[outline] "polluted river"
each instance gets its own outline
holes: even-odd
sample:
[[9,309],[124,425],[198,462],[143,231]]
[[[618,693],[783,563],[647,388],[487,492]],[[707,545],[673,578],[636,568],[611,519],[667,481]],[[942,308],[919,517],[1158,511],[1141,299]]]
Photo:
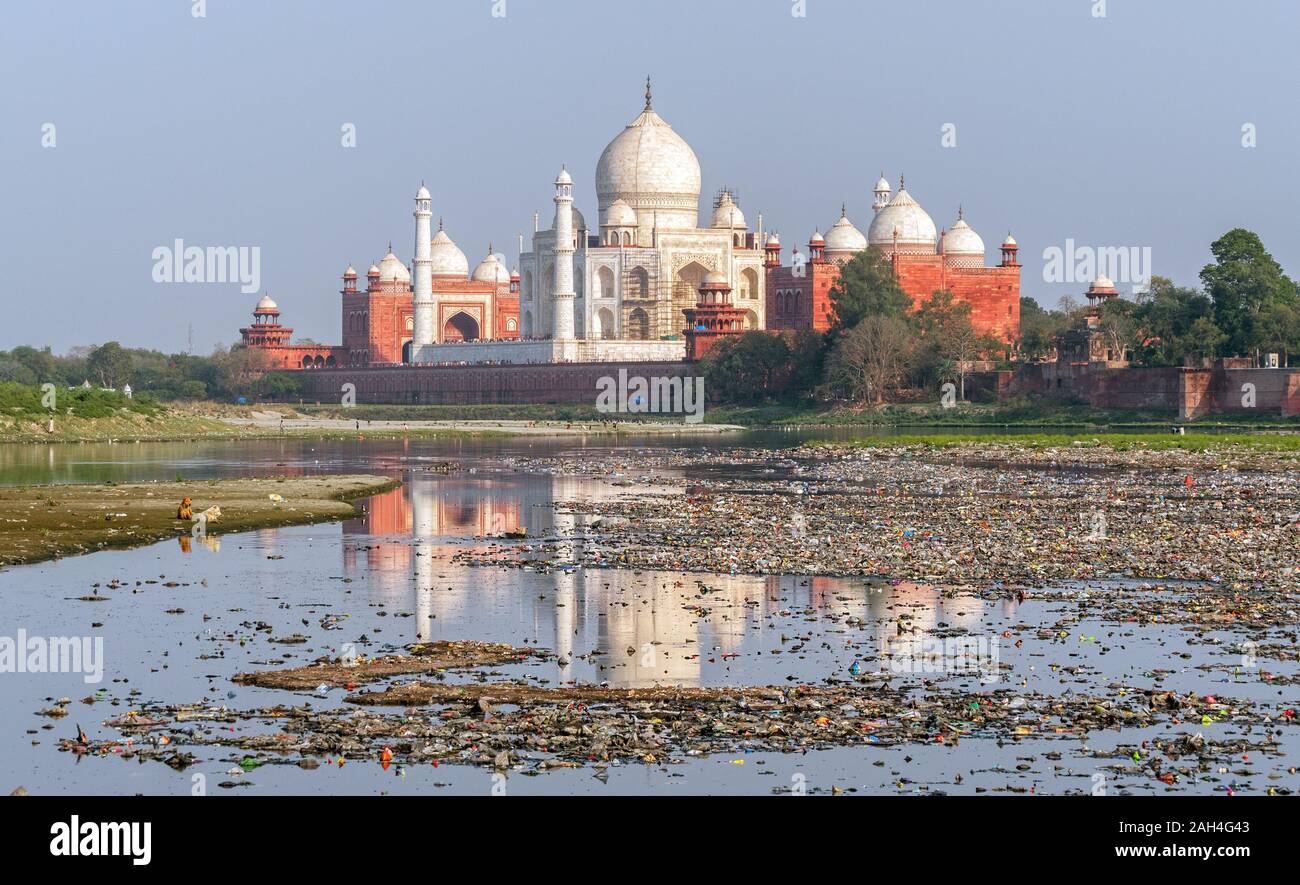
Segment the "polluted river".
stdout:
[[1293,454],[1251,450],[1165,451],[1019,447],[1012,436],[953,448],[873,445],[833,432],[765,432],[708,436],[303,440],[2,447],[0,485],[206,481],[219,478],[369,474],[400,480],[400,487],[358,501],[351,519],[240,532],[210,531],[0,570],[1,637],[74,637],[103,654],[77,672],[31,673],[12,663],[1,676],[0,770],[6,790],[103,794],[964,794],[1293,794],[1300,786],[1297,555],[1300,551],[1300,481]]

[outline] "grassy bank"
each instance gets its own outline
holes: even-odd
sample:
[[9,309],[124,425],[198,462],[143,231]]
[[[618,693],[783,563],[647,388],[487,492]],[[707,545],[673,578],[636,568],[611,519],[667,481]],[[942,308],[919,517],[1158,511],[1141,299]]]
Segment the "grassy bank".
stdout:
[[128,547],[179,536],[183,547],[192,543],[192,521],[176,519],[177,506],[185,496],[191,497],[195,514],[215,505],[221,508],[221,516],[207,525],[207,536],[258,528],[319,522],[351,517],[356,511],[350,501],[397,487],[400,483],[383,476],[343,475],[339,476],[283,477],[158,483],[63,485],[0,489],[0,565],[28,563],[115,547]]
[[999,405],[966,403],[946,409],[937,404],[891,404],[880,408],[811,406],[804,404],[779,404],[752,406],[714,406],[706,410],[705,421],[751,426],[918,427],[951,427],[1064,428],[1084,430],[1112,428],[1166,428],[1172,425],[1211,428],[1289,428],[1300,430],[1300,418],[1285,419],[1278,416],[1211,416],[1191,421],[1180,421],[1173,413],[1129,410],[1102,410],[1078,404],[1021,400]]
[[814,446],[904,447],[909,446],[944,448],[971,444],[981,446],[1004,446],[1035,450],[1058,448],[1106,448],[1119,452],[1142,450],[1155,451],[1178,450],[1197,452],[1235,448],[1259,451],[1300,453],[1300,433],[1197,433],[1193,431],[1182,435],[1167,433],[1070,434],[1056,433],[1028,433],[1002,437],[985,434],[964,434],[890,435],[872,439],[850,440],[815,440],[808,444]]

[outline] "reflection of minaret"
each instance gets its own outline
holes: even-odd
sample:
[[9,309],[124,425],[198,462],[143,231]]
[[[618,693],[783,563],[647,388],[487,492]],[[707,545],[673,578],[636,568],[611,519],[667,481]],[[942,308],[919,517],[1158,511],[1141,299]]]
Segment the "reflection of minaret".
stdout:
[[431,619],[434,591],[434,538],[436,534],[435,500],[430,483],[412,480],[411,487],[413,517],[412,526],[414,557],[414,590],[416,601],[417,632],[426,639],[431,638],[433,623]]
[[[559,660],[559,680],[563,683],[572,680],[573,639],[576,627],[578,574],[576,569],[555,571],[556,602],[555,617],[555,651]],[[556,562],[561,567],[575,562],[575,552],[572,540],[576,526],[575,517],[570,513],[555,512],[554,529],[557,538],[570,540],[560,542],[556,548]]]

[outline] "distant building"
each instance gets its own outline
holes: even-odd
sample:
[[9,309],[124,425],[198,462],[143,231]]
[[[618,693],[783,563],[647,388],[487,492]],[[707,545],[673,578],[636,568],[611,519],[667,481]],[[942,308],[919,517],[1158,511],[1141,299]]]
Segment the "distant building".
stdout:
[[912,298],[914,308],[940,290],[950,290],[957,302],[971,305],[971,320],[977,334],[989,334],[1009,343],[1019,338],[1020,269],[1017,243],[1009,233],[1001,248],[1001,264],[985,267],[985,245],[966,221],[961,208],[951,229],[938,233],[931,218],[907,191],[901,178],[899,191],[891,200],[889,183],[882,175],[873,191],[874,218],[865,237],[851,221],[842,205],[841,216],[824,237],[818,229],[810,238],[806,256],[796,251],[790,266],[781,266],[779,237],[770,234],[766,247],[768,329],[829,329],[834,320],[830,296],[843,264],[867,248],[878,248],[887,258],[903,290]]
[[[519,268],[511,274],[492,248],[471,274],[466,257],[439,224],[433,232],[431,191],[422,184],[415,195],[415,248],[410,268],[391,250],[369,270],[364,291],[352,266],[342,275],[342,345],[325,347],[291,344],[291,329],[278,325],[278,311],[256,311],[253,326],[242,330],[245,346],[267,351],[269,365],[280,368],[414,364],[677,361],[722,334],[749,330],[828,329],[833,320],[829,295],[843,264],[868,247],[881,250],[915,305],[943,288],[971,307],[975,331],[1013,342],[1019,335],[1020,270],[1014,238],[1006,237],[1000,266],[984,266],[984,244],[960,212],[950,230],[941,232],[901,183],[895,196],[883,175],[873,188],[873,218],[866,236],[850,221],[846,209],[824,237],[818,230],[810,240],[806,257],[796,252],[790,266],[782,267],[779,236],[764,233],[761,214],[752,232],[732,189],[718,191],[707,226],[700,222],[701,168],[691,146],[654,110],[648,79],[643,110],[605,146],[595,169],[596,229],[576,207],[574,178],[563,167],[554,181],[555,220],[543,231],[535,214],[530,247],[520,238]],[[701,294],[705,278],[727,285],[726,308],[717,311],[720,288],[709,286],[707,301]]]

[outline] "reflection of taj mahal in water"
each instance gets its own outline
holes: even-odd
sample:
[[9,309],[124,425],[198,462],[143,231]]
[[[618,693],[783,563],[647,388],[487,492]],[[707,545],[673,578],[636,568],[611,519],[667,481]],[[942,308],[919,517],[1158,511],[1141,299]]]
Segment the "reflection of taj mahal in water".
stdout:
[[[524,475],[505,477],[443,476],[415,473],[398,489],[361,503],[366,515],[344,523],[344,571],[363,598],[414,616],[403,621],[401,642],[481,637],[495,624],[512,621],[524,637],[554,651],[559,658],[558,681],[593,680],[628,687],[701,683],[702,663],[725,655],[758,653],[773,639],[763,625],[778,611],[804,609],[851,624],[860,621],[869,625],[870,646],[878,659],[921,654],[921,642],[937,627],[978,632],[986,607],[978,597],[943,598],[938,588],[907,584],[853,594],[842,580],[804,576],[684,575],[613,568],[570,568],[541,573],[510,568],[472,567],[451,561],[454,555],[476,546],[508,542],[493,539],[505,531],[526,525],[529,537],[554,536],[575,563],[590,549],[584,518],[553,507],[553,502],[608,500],[621,492],[599,481],[572,477]],[[694,579],[703,579],[714,591],[701,597]],[[905,615],[909,630],[898,630],[899,615]],[[591,671],[575,663],[575,656],[588,662]]]

